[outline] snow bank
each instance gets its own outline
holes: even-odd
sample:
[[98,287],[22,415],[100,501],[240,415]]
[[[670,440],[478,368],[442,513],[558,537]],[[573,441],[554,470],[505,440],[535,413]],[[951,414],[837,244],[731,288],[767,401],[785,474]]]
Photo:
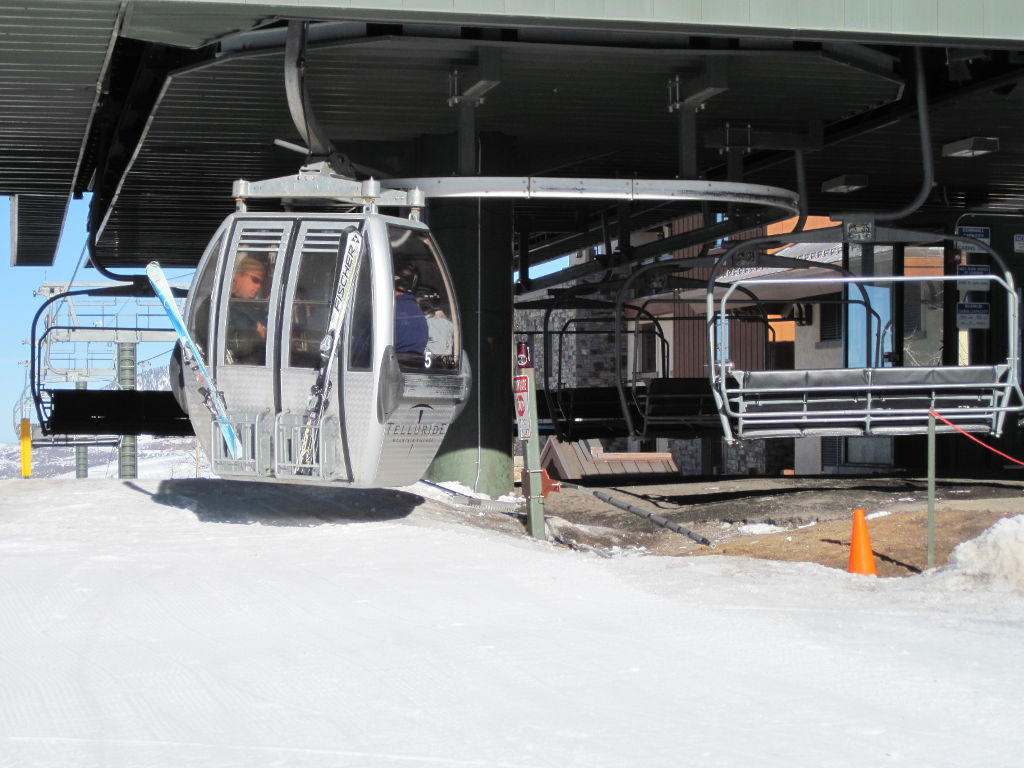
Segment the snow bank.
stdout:
[[975,539],[960,544],[953,551],[949,565],[936,573],[940,576],[955,581],[963,582],[963,586],[968,587],[983,584],[1002,589],[1024,592],[1024,515],[1001,520]]

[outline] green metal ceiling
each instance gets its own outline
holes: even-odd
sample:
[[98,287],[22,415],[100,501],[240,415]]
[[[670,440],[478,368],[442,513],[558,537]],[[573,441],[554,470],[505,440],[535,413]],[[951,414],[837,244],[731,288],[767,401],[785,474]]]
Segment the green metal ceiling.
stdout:
[[[409,22],[482,25],[540,29],[577,28],[634,31],[649,34],[685,30],[687,34],[800,39],[839,39],[863,41],[913,41],[956,45],[1007,43],[1024,40],[1024,5],[1014,0],[869,0],[659,0],[382,0],[376,3],[357,0],[294,0],[275,3],[261,3],[248,0],[178,0],[139,0],[130,4],[124,33],[142,39],[187,46],[203,45],[231,32],[253,28],[279,16],[399,23]],[[187,12],[175,6],[189,5]]]
[[[295,16],[329,21],[308,54],[312,102],[336,144],[355,160],[397,176],[450,171],[451,159],[431,155],[438,136],[454,136],[458,117],[448,103],[450,74],[472,72],[485,48],[500,53],[501,82],[475,111],[483,164],[491,172],[672,177],[680,172],[680,119],[667,109],[667,84],[678,75],[684,82],[724,63],[726,85],[697,115],[697,167],[708,179],[727,176],[726,144],[739,151],[744,181],[795,188],[791,146],[805,146],[811,209],[822,213],[841,207],[897,208],[913,197],[920,177],[909,43],[924,41],[937,185],[923,212],[937,222],[974,206],[1007,212],[1024,209],[1022,120],[1024,3],[992,0],[970,4],[937,0],[809,1],[563,0],[416,0],[253,3],[240,0],[38,0],[30,4],[0,0],[0,107],[0,193],[14,195],[12,263],[27,265],[51,264],[69,197],[90,190],[95,196],[96,255],[113,266],[137,265],[157,255],[172,263],[193,264],[216,221],[231,209],[230,181],[292,172],[302,158],[273,145],[275,139],[298,141],[283,98],[282,20]],[[941,144],[978,133],[1000,138],[1000,153],[968,161],[941,158]],[[869,189],[842,197],[821,194],[822,180],[854,171],[871,177]]]

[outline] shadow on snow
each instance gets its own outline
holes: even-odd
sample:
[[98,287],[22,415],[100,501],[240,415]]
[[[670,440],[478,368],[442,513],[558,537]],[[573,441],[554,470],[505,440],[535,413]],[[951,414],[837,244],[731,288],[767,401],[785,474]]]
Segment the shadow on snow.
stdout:
[[[425,500],[417,495],[391,489],[365,489],[337,488],[215,479],[175,479],[161,481],[152,497],[154,501],[172,507],[190,510],[203,522],[292,526],[378,522],[405,518]],[[134,483],[126,482],[126,486],[142,493],[150,493]]]

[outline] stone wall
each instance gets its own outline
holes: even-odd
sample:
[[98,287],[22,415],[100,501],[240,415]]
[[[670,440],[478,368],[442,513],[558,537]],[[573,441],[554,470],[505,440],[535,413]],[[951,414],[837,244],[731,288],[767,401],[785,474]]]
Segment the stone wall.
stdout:
[[[538,388],[543,389],[546,369],[543,333],[545,312],[541,310],[518,310],[514,313],[513,324],[515,341],[526,341],[530,344],[533,364]],[[562,336],[563,344],[561,365],[564,386],[576,386],[577,353],[576,348],[576,338],[570,335]],[[557,310],[552,313],[551,327],[560,327],[575,314],[570,310]],[[557,378],[559,361],[557,347],[553,352],[552,362],[553,366],[552,375]]]
[[699,439],[670,439],[666,441],[668,450],[671,454],[681,475],[688,476],[694,476],[703,474],[703,453],[705,440]]
[[667,450],[671,453],[680,473],[686,476],[696,476],[708,474],[742,475],[763,474],[780,474],[782,469],[792,467],[791,450],[787,459],[786,442],[791,445],[791,441],[774,441],[758,440],[737,442],[728,446],[722,438],[714,437],[686,439],[670,439],[665,441]]

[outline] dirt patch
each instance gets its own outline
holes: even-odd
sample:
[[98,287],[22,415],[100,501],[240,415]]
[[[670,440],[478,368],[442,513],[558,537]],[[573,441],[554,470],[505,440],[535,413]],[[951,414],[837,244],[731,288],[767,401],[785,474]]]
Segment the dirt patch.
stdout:
[[[714,546],[703,545],[686,536],[658,526],[639,515],[618,508],[583,491],[567,489],[546,499],[545,512],[552,538],[571,546],[606,551],[631,547],[670,556],[738,555],[778,560],[814,562],[847,570],[854,508],[868,511],[871,542],[879,576],[904,576],[924,571],[928,567],[927,484],[923,478],[835,477],[830,478],[770,478],[706,479],[674,484],[645,484],[596,489],[642,513],[656,514],[710,541]],[[945,566],[955,545],[976,537],[1000,519],[1024,513],[1024,480],[943,480],[937,484],[935,566]]]
[[[690,554],[701,555],[712,553],[756,557],[776,560],[814,562],[844,570],[848,568],[852,527],[850,521],[828,521],[805,528],[768,534],[745,536],[721,543],[713,550],[705,547]],[[927,568],[928,556],[927,512],[899,512],[869,521],[869,533],[879,576],[904,576],[922,572]],[[1011,512],[988,509],[973,510],[944,508],[936,511],[935,566],[947,565],[952,550],[960,543],[975,538],[1002,518],[1013,516]]]

